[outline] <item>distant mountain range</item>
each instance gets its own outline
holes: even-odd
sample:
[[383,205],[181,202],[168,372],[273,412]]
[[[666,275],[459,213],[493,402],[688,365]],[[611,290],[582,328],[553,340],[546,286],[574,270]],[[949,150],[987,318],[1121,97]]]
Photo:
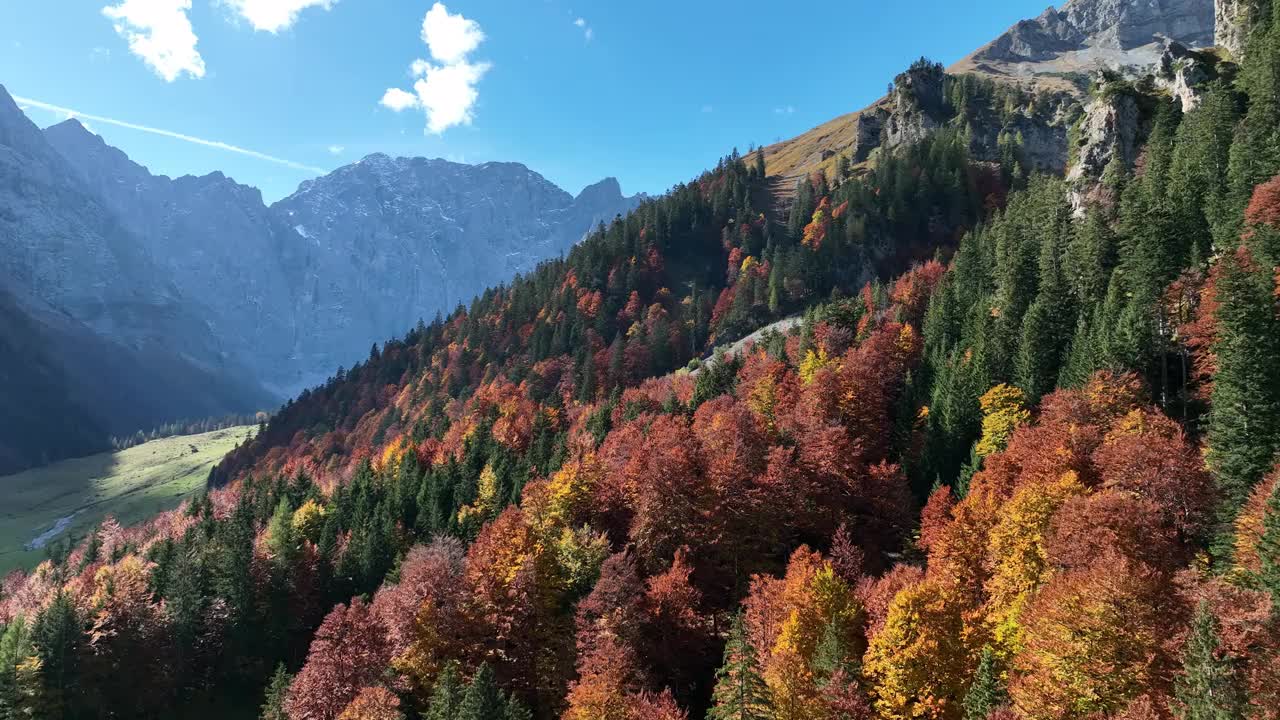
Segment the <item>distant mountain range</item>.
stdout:
[[[399,333],[567,250],[593,227],[637,206],[641,197],[624,197],[616,180],[606,179],[574,197],[525,166],[514,163],[464,164],[378,154],[303,184],[293,196],[267,207],[259,191],[219,174],[175,178],[154,175],[73,119],[39,130],[0,86],[0,287],[6,294],[6,345],[48,349],[20,371],[0,372],[0,393],[19,377],[38,375],[67,386],[64,396],[93,420],[89,436],[105,442],[104,432],[123,434],[174,419],[265,409],[367,356],[371,343]],[[87,439],[75,451],[47,448],[10,449],[0,472],[95,448]],[[16,427],[42,411],[9,409]]]

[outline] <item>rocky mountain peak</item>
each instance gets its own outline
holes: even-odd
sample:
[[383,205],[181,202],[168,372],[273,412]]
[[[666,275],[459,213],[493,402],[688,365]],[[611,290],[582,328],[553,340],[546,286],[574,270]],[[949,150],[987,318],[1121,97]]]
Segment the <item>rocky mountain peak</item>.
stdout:
[[1070,73],[1086,73],[1100,68],[1123,69],[1134,67],[1148,69],[1157,63],[1163,48],[1163,40],[1173,40],[1191,48],[1207,47],[1215,42],[1215,4],[1213,0],[1069,0],[1059,9],[1050,8],[1036,18],[1019,22],[988,44],[957,64],[956,70],[973,70],[999,75],[1028,76]]
[[575,199],[576,203],[591,202],[615,202],[621,200],[623,196],[619,181],[613,177],[607,177],[593,184],[586,186]]

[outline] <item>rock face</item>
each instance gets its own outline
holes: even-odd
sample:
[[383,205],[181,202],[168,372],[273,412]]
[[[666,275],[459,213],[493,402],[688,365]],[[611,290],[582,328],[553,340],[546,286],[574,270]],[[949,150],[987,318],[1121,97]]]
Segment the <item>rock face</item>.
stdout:
[[944,127],[965,127],[969,135],[971,153],[979,160],[993,161],[1001,158],[1001,142],[1017,138],[1021,154],[1028,167],[1037,171],[1060,173],[1065,170],[1067,131],[1078,112],[1074,99],[1068,93],[1042,91],[1037,102],[1027,103],[1002,114],[980,104],[963,108],[952,107],[946,95],[947,80],[941,65],[917,62],[912,68],[896,77],[892,91],[886,99],[859,113],[856,119],[856,136],[850,152],[853,162],[863,162],[877,148],[891,149],[920,141]]
[[155,176],[72,119],[44,130],[48,141],[76,171],[81,181],[140,243],[138,250],[159,265],[154,271],[179,283],[184,299],[205,322],[211,335],[219,339],[222,351],[253,366],[262,377],[261,369],[285,366],[293,352],[296,290],[293,283],[300,273],[299,254],[300,239],[268,211],[258,190],[237,183],[217,172],[201,178]]
[[1059,10],[1049,8],[1037,18],[1020,22],[993,41],[957,64],[957,68],[1018,77],[1048,76],[1065,73],[1087,73],[1100,69],[1145,71],[1155,65],[1163,48],[1160,38],[1170,38],[1192,48],[1206,47],[1215,43],[1215,9],[1210,0],[1070,0]]
[[887,148],[918,142],[937,129],[945,117],[944,72],[941,66],[928,63],[918,63],[897,77],[890,98],[890,109],[884,124],[882,143]]
[[1179,43],[1171,41],[1166,47],[1160,59],[1155,75],[1157,85],[1167,90],[1178,102],[1184,113],[1189,112],[1199,106],[1202,99],[1205,84],[1216,76],[1216,70],[1213,63],[1202,54],[1190,50]]
[[1250,10],[1254,4],[1249,0],[1214,0],[1215,27],[1214,44],[1229,51],[1237,61],[1243,57],[1250,21]]
[[[0,446],[0,469],[16,468],[107,445],[106,434],[123,434],[174,420],[268,409],[277,402],[210,332],[207,316],[179,288],[142,241],[81,178],[0,87],[0,306],[0,334],[8,357],[0,377],[0,396],[15,404],[0,415],[6,440]],[[86,418],[64,442],[53,442],[31,428],[57,426],[56,416]],[[25,402],[34,383],[46,388],[47,401]]]
[[330,374],[336,366],[362,359],[372,341],[402,333],[419,319],[429,320],[438,312],[446,312],[492,286],[533,269],[542,260],[561,255],[598,224],[634,208],[639,199],[623,197],[615,179],[587,187],[576,199],[525,166],[513,163],[490,163],[476,166],[419,158],[391,158],[377,153],[304,185],[271,208],[271,215],[302,238],[297,255],[300,269],[297,323],[299,366],[305,372]]
[[1095,200],[1100,181],[1107,166],[1114,161],[1126,168],[1133,164],[1139,133],[1140,112],[1135,97],[1125,92],[1104,92],[1086,105],[1080,122],[1076,160],[1067,173],[1067,179],[1071,183],[1070,198],[1075,214],[1081,217],[1090,201]]
[[[637,206],[641,197],[624,197],[616,180],[607,178],[573,197],[527,167],[513,163],[465,164],[374,155],[304,184],[291,196],[267,208],[259,191],[217,173],[201,177],[157,177],[72,119],[40,132],[13,108],[13,132],[23,133],[22,145],[43,153],[20,163],[53,183],[35,197],[70,193],[66,202],[39,217],[26,212],[13,226],[19,243],[0,271],[30,293],[42,287],[42,298],[114,338],[122,325],[203,348],[202,355],[240,366],[280,397],[289,396],[366,357],[371,344],[403,333],[420,319],[429,319],[568,250],[590,230]],[[167,307],[163,324],[151,313],[105,313],[99,307]],[[98,230],[52,229],[67,223],[96,223]],[[74,280],[87,277],[103,278],[101,285]],[[133,297],[132,305],[113,297]]]
[[[1037,100],[1033,108],[1016,108],[1013,116],[966,118],[973,135],[973,151],[980,159],[992,159],[1000,137],[1022,137],[1022,154],[1032,168],[1061,173],[1067,164],[1067,129],[1080,113],[1090,75],[1104,68],[1132,78],[1149,73],[1158,68],[1170,40],[1193,52],[1223,40],[1223,33],[1240,35],[1222,23],[1223,16],[1236,16],[1235,6],[1249,0],[1069,0],[1059,9],[1051,7],[1034,18],[1022,21],[947,69],[950,75],[972,74],[1046,94],[1047,103]],[[799,136],[764,148],[769,172],[795,180],[818,170],[833,172],[840,156],[859,162],[870,159],[874,149],[913,141],[954,119],[924,109],[938,84],[916,70],[897,80],[890,94],[862,110],[842,116]],[[1196,67],[1179,75],[1176,64],[1168,79],[1169,87],[1186,104],[1195,104]]]

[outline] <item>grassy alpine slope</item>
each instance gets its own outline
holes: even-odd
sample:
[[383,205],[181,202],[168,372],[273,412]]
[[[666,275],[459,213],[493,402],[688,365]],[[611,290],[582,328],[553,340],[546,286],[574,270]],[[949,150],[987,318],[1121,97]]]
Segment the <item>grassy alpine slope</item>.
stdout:
[[0,576],[16,568],[30,568],[46,556],[46,546],[69,538],[80,538],[110,514],[123,524],[132,524],[174,506],[190,493],[202,487],[210,468],[256,429],[252,426],[239,426],[201,434],[160,439],[120,451],[67,460],[0,479]]

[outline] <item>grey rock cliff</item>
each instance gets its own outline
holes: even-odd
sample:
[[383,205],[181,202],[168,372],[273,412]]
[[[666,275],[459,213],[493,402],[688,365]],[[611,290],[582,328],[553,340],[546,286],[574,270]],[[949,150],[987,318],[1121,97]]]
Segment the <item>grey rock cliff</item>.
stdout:
[[1229,51],[1238,60],[1243,57],[1249,28],[1251,24],[1251,13],[1254,3],[1249,0],[1214,0],[1215,26],[1214,44]]
[[591,229],[633,208],[640,200],[623,196],[616,180],[608,179],[585,189],[576,199],[540,175],[517,163],[488,163],[476,166],[419,158],[395,158],[378,153],[302,185],[297,192],[272,206],[270,213],[280,224],[290,226],[298,237],[297,334],[300,339],[296,361],[304,384],[322,379],[339,364],[349,365],[365,356],[369,343],[405,332],[414,322],[447,312],[484,291],[567,251]]
[[1123,71],[1146,72],[1158,62],[1162,49],[1161,38],[1170,38],[1192,48],[1211,46],[1215,41],[1215,9],[1213,0],[1070,0],[1059,9],[1049,8],[1036,18],[1019,22],[996,39],[957,64],[958,68],[1014,77],[1038,77],[1089,72],[1103,68]]
[[[151,312],[128,318],[140,330],[203,346],[203,354],[239,365],[284,398],[366,357],[371,344],[402,334],[418,321],[449,311],[484,291],[567,251],[589,231],[638,205],[639,197],[625,197],[612,177],[590,186],[574,197],[519,163],[491,163],[475,166],[418,158],[393,159],[379,153],[304,184],[291,196],[267,208],[259,191],[219,174],[173,178],[154,175],[72,119],[40,132],[14,109],[13,132],[25,133],[22,144],[44,154],[20,161],[75,197],[39,218],[28,214],[14,225],[22,247],[0,271],[29,289],[44,288],[44,298],[108,333],[125,321],[95,307],[125,307],[111,293],[134,294],[133,308],[150,304],[168,309],[173,321],[160,324]],[[104,226],[94,231],[33,231],[37,227],[90,222]],[[73,278],[103,277],[101,289]],[[51,188],[32,197],[57,196]],[[77,238],[63,247],[60,238]]]
[[[9,315],[24,318],[17,352],[45,347],[71,398],[106,431],[120,434],[174,420],[270,408],[276,402],[210,331],[205,313],[178,286],[141,240],[83,180],[0,87],[0,291],[11,297]],[[13,395],[3,384],[14,379],[0,376],[0,398]]]
[[1090,201],[1096,200],[1100,181],[1108,165],[1114,162],[1127,169],[1134,162],[1139,130],[1140,112],[1134,96],[1124,92],[1103,93],[1087,103],[1080,123],[1076,159],[1067,174],[1067,179],[1071,185],[1070,198],[1076,216],[1081,216]]
[[1215,66],[1203,54],[1192,51],[1179,43],[1171,41],[1166,47],[1161,57],[1154,76],[1157,86],[1167,90],[1178,103],[1184,113],[1194,110],[1201,102],[1206,84],[1216,76]]

